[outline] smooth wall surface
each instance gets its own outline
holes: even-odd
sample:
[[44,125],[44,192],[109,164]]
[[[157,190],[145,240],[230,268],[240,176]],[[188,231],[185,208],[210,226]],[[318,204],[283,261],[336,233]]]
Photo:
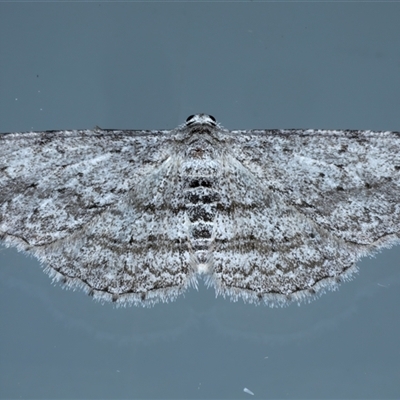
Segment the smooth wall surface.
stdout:
[[[212,114],[227,128],[318,128],[400,130],[400,3],[224,3],[128,2],[42,3],[0,3],[0,132],[59,129],[91,128],[172,129],[185,120],[188,115],[201,112]],[[51,284],[36,260],[3,246],[0,250],[0,398],[396,398],[400,398],[400,314],[400,247],[383,251],[374,258],[361,260],[359,275],[336,292],[326,294],[313,303],[279,309],[234,303],[215,296],[213,290],[193,289],[174,303],[158,305],[152,309],[122,308],[98,304],[80,292],[67,291]],[[254,397],[242,390],[246,387],[255,393]]]

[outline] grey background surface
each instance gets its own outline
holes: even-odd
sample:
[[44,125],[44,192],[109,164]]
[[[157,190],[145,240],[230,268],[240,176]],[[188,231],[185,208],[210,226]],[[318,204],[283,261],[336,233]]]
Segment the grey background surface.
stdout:
[[[400,3],[120,3],[102,3],[0,3],[0,132],[94,127],[143,129],[174,128],[190,114],[201,112],[213,114],[226,128],[331,128],[400,130]],[[242,390],[247,387],[259,398],[400,398],[400,290],[400,248],[385,250],[375,258],[362,260],[357,278],[310,304],[279,309],[232,303],[216,296],[203,286],[170,304],[161,304],[152,309],[132,308],[121,309],[96,303],[81,292],[66,291],[51,284],[37,261],[11,249],[0,248],[0,398],[253,398]]]

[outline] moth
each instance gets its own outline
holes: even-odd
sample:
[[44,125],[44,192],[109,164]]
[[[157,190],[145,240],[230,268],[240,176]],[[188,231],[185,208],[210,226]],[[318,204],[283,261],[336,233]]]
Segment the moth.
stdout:
[[346,130],[257,130],[226,130],[209,114],[190,115],[185,123],[172,130],[125,130],[103,129],[10,133],[0,135],[0,239],[7,245],[32,254],[39,259],[50,277],[72,288],[80,287],[99,301],[113,301],[120,305],[152,305],[157,302],[173,300],[191,286],[197,288],[199,279],[216,289],[216,295],[274,306],[313,299],[327,289],[336,289],[340,281],[347,280],[357,271],[356,263],[362,257],[398,243],[400,238],[400,133]]

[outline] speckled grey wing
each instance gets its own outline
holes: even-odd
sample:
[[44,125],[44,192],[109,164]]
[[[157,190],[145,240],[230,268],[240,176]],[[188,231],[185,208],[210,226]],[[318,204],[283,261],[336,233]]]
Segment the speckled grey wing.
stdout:
[[[400,134],[391,132],[334,131],[232,131],[229,148],[231,171],[227,171],[226,179],[230,186],[231,207],[220,213],[218,226],[224,228],[216,234],[214,258],[214,274],[208,283],[216,287],[217,292],[235,299],[241,297],[248,301],[265,301],[271,305],[284,304],[289,300],[309,299],[326,288],[334,289],[339,281],[350,277],[356,269],[355,264],[360,257],[368,254],[381,247],[399,242],[400,232]],[[241,180],[230,178],[236,174]]]
[[364,246],[372,246],[383,241],[391,241],[391,237],[398,238],[400,233],[400,133],[396,132],[301,130],[277,130],[275,131],[250,131],[246,134],[235,134],[235,144],[231,151],[248,169],[261,178],[268,187],[283,196],[289,204],[315,222],[345,241]]
[[9,134],[0,136],[0,237],[5,243],[34,254],[45,264],[46,271],[57,280],[61,280],[69,286],[80,286],[98,299],[147,304],[173,298],[188,286],[190,281],[189,258],[181,232],[169,228],[182,225],[182,215],[167,211],[171,200],[167,189],[163,198],[164,211],[154,213],[154,203],[161,200],[159,185],[165,186],[164,178],[175,167],[168,162],[171,149],[169,131],[61,131],[37,133]]

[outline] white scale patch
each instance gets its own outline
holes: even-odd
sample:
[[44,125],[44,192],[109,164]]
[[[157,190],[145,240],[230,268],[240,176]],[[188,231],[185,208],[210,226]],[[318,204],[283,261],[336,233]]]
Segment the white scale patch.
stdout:
[[82,130],[0,134],[0,238],[5,244],[33,254],[41,261],[48,275],[70,287],[80,287],[97,299],[122,304],[151,305],[159,301],[173,300],[190,286],[196,287],[199,276],[220,295],[249,302],[262,302],[272,306],[314,298],[326,289],[335,289],[340,281],[349,279],[354,272],[359,258],[400,242],[400,133],[394,132],[327,130],[226,130],[209,115],[199,114],[188,118],[186,123],[173,130],[148,131],[132,130]]

